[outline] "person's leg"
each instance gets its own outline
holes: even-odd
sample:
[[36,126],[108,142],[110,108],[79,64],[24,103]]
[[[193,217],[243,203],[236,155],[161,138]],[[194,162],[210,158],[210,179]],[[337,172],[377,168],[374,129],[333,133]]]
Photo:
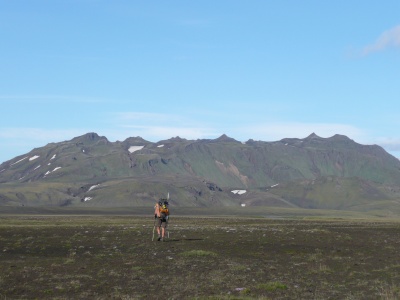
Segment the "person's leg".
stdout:
[[162,222],[162,227],[161,225],[162,229],[161,227],[162,231],[162,239],[166,238],[165,237],[166,230],[167,226],[167,221],[163,221],[165,222]]
[[167,234],[168,220],[166,220],[164,230],[165,228],[165,234]]
[[161,234],[160,229],[162,225],[161,219],[157,219],[157,224],[156,222],[158,236],[158,240],[159,242],[161,238]]

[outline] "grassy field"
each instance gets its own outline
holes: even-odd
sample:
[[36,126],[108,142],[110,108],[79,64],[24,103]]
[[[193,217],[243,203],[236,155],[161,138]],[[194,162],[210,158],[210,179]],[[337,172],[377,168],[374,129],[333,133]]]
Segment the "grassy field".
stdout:
[[180,216],[172,218],[169,225],[170,238],[163,242],[152,241],[153,221],[152,216],[112,215],[4,215],[0,215],[0,299],[222,299],[400,299],[400,223],[382,220],[328,219],[308,219],[229,217],[202,217]]

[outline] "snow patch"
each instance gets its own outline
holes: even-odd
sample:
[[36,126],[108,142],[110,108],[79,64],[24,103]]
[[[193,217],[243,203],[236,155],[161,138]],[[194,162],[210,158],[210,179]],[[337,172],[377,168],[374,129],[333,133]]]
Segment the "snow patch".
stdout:
[[241,207],[245,207],[247,205],[243,203],[242,202]]
[[33,169],[35,170],[37,169],[42,165],[38,165],[38,166]]
[[59,169],[61,169],[61,167],[57,167],[52,170],[54,171],[47,171],[44,176],[46,176]]
[[31,157],[30,156],[29,161],[32,161],[40,157],[41,156],[35,155]]
[[272,185],[271,188],[278,186],[280,184],[274,184],[276,185]]
[[160,145],[156,146],[159,148],[164,147],[164,144]]
[[88,201],[92,200],[92,197],[85,197],[84,200],[85,202]]
[[55,153],[50,160],[51,160],[55,159],[56,155]]
[[99,184],[92,186],[88,189],[88,192],[94,189],[95,188],[99,187],[101,185]]
[[132,153],[136,151],[140,150],[144,148],[144,146],[129,146],[131,147],[127,150],[131,153]]
[[0,173],[5,171],[7,169],[2,169],[0,172]]
[[232,190],[231,192],[235,194],[241,195],[247,192],[246,190]]
[[29,157],[25,157],[23,158],[18,161],[14,163],[10,164],[10,166],[14,165],[26,159],[27,158]]

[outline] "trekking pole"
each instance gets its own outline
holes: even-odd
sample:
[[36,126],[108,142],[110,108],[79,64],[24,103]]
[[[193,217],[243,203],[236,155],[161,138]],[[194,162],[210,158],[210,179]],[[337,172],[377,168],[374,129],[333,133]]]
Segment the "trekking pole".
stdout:
[[156,219],[155,217],[154,222],[152,236],[152,241],[154,241],[155,227],[156,223]]
[[[167,200],[169,204],[169,193],[168,191]],[[169,230],[168,228],[167,234],[168,240],[169,238]],[[169,215],[168,218],[167,223],[168,221],[167,225],[169,222]]]
[[169,216],[168,216],[166,221],[166,225],[165,232],[168,239],[169,239],[169,227],[168,229],[169,225],[168,227],[169,223],[168,225],[169,221]]

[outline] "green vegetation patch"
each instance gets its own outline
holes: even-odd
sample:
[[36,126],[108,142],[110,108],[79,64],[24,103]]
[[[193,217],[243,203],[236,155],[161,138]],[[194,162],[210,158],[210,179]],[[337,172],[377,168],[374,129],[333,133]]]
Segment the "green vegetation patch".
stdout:
[[282,283],[278,282],[274,281],[276,282],[271,282],[260,284],[256,288],[264,290],[269,291],[286,290],[288,286]]

